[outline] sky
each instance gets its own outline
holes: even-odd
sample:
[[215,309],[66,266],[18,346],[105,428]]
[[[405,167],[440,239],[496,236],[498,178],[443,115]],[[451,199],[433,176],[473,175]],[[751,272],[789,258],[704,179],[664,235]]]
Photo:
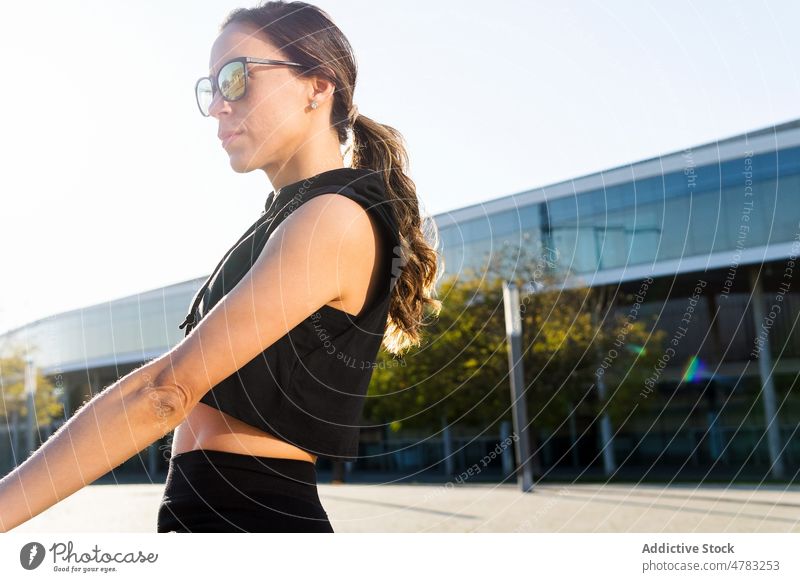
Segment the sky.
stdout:
[[[323,0],[316,4],[328,12],[353,45],[359,68],[354,100],[362,114],[397,128],[405,137],[422,214],[431,215],[800,118],[799,3],[792,1],[500,1],[492,4],[470,0],[382,2]],[[216,136],[216,120],[200,116],[192,93],[196,79],[207,74],[210,49],[220,23],[231,9],[258,3],[137,0],[6,3],[0,9],[0,36],[2,132],[0,139],[0,247],[3,253],[0,286],[0,332],[43,317],[207,275],[230,246],[257,217],[272,188],[264,171],[236,174]]]

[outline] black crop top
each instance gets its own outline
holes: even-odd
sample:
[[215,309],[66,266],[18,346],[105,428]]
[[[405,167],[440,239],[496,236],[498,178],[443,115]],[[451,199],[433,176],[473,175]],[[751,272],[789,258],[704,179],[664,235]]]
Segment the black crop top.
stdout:
[[242,279],[259,255],[275,228],[300,205],[319,194],[339,193],[361,204],[381,225],[385,258],[381,286],[357,316],[326,305],[312,314],[236,372],[209,390],[200,401],[316,455],[351,460],[357,457],[360,420],[366,394],[386,327],[389,305],[393,258],[401,256],[398,224],[380,173],[369,169],[337,168],[285,186],[269,194],[262,214],[226,254],[194,297],[189,313],[181,326],[189,334],[194,325]]

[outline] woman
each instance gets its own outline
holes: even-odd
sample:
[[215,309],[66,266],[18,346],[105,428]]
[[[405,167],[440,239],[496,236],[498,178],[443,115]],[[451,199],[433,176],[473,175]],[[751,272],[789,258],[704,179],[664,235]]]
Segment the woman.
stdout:
[[[167,482],[158,517],[158,532],[229,531],[333,531],[317,494],[315,463],[319,455],[348,460],[357,454],[358,419],[379,346],[396,355],[419,342],[424,308],[441,306],[433,297],[438,256],[423,234],[414,183],[405,175],[406,156],[399,133],[356,112],[353,96],[357,68],[348,41],[322,10],[302,2],[268,2],[253,9],[237,9],[227,17],[211,50],[210,75],[196,83],[200,112],[218,121],[218,134],[236,172],[264,171],[273,187],[262,214],[226,255],[198,293],[186,321],[186,337],[169,352],[125,376],[92,399],[29,458],[0,482],[0,527],[7,532],[110,471],[169,432],[175,430]],[[346,166],[341,147],[349,143],[353,167]]]

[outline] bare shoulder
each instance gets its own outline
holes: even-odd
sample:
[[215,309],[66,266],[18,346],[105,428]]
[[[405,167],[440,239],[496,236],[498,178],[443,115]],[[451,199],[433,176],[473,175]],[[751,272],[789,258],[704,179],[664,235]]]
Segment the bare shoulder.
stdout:
[[299,242],[296,246],[304,247],[327,260],[338,258],[342,262],[348,263],[354,258],[374,258],[379,242],[379,228],[374,217],[360,204],[347,196],[336,193],[326,193],[317,195],[300,206],[283,222],[273,235],[291,240],[296,237],[305,241],[305,245]]
[[354,200],[344,195],[333,192],[317,195],[300,206],[290,217],[299,215],[295,220],[303,220],[305,226],[311,226],[324,229],[337,235],[355,239],[362,239],[371,238],[373,227],[372,223],[373,219],[363,206]]
[[337,296],[327,304],[352,314],[359,313],[377,287],[377,273],[383,266],[379,258],[383,255],[378,220],[358,202],[344,195],[336,193],[318,194],[297,208],[281,225],[286,227],[286,232],[280,235],[277,229],[273,235],[283,237],[280,244],[274,244],[271,248],[294,248],[295,252],[293,257],[284,251],[283,255],[308,266],[308,279],[320,282],[322,278],[335,283]]

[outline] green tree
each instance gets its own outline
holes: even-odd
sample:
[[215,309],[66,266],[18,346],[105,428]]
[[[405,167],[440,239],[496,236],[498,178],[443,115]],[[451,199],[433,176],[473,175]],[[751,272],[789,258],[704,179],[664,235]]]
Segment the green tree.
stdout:
[[438,428],[442,423],[484,425],[493,423],[504,415],[510,401],[507,386],[502,380],[508,374],[507,359],[504,342],[502,313],[497,317],[497,305],[485,300],[479,279],[459,282],[454,276],[441,282],[438,293],[444,304],[438,317],[426,323],[425,339],[421,345],[396,358],[382,351],[373,377],[364,416],[376,422],[391,422],[393,428]]
[[[497,253],[479,269],[468,269],[443,281],[438,288],[443,307],[439,317],[427,324],[424,344],[398,359],[381,352],[371,385],[364,416],[374,422],[391,422],[394,428],[405,427],[438,428],[442,420],[494,431],[498,422],[511,419],[508,358],[502,286],[504,279],[514,280],[520,290],[523,331],[523,360],[529,417],[536,429],[559,430],[565,423],[569,410],[574,406],[579,413],[595,417],[602,411],[608,413],[613,423],[623,421],[635,406],[649,405],[654,400],[638,397],[645,376],[652,371],[664,332],[650,334],[648,321],[626,319],[623,313],[630,297],[610,296],[607,289],[563,285],[568,274],[558,271],[548,257],[509,247]],[[598,399],[597,370],[603,371],[607,394],[606,402]]]
[[[26,353],[22,350],[16,347],[9,356],[0,359],[0,416],[7,424],[15,411],[20,419],[27,417],[28,413],[28,401],[26,396],[24,384]],[[63,405],[59,401],[54,383],[47,377],[37,370],[36,377],[36,391],[34,400],[37,424],[41,426],[46,426],[63,415]]]
[[[641,410],[654,406],[654,400],[639,396],[645,379],[653,370],[665,336],[664,331],[652,331],[654,322],[635,314],[630,317],[633,298],[610,287],[567,284],[576,280],[576,275],[562,266],[549,248],[537,254],[525,248],[511,246],[495,254],[487,268],[487,278],[507,278],[514,281],[520,290],[525,378],[530,419],[534,426],[551,431],[559,430],[565,423],[567,415],[572,408],[580,415],[596,418],[602,413],[607,413],[615,429],[634,409]],[[598,374],[602,374],[606,389],[606,401],[599,399]],[[517,274],[508,278],[507,273]]]

